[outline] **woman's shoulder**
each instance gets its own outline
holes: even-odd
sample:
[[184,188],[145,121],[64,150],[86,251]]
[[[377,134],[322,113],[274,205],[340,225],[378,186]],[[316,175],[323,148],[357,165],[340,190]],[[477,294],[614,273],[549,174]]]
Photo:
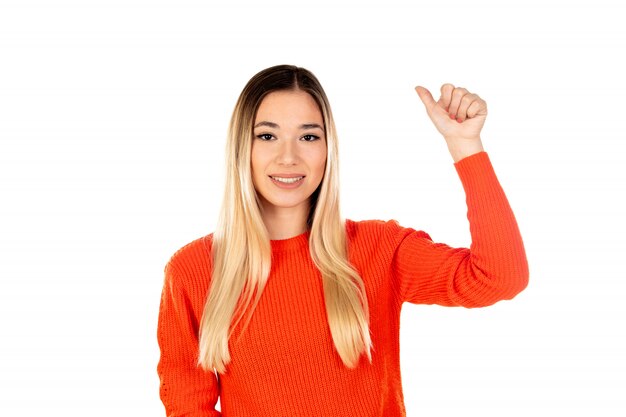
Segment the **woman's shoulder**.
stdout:
[[170,257],[167,263],[167,265],[179,270],[187,270],[205,266],[209,267],[212,262],[212,257],[211,253],[213,238],[213,233],[196,238],[180,246]]
[[431,238],[426,232],[409,227],[404,227],[395,219],[382,220],[380,219],[355,220],[345,219],[347,237],[350,241],[364,239],[369,239],[373,238],[378,239],[382,239],[387,238],[392,240],[406,234],[412,233],[416,233],[421,236]]
[[346,234],[349,241],[352,242],[356,242],[374,239],[379,240],[388,235],[394,224],[398,224],[396,220],[369,219],[359,220],[345,219]]
[[394,228],[400,227],[398,221],[394,219],[383,220],[381,219],[372,219],[358,220],[346,219],[345,222],[346,226],[346,230],[350,233],[382,233],[386,230]]
[[172,296],[178,297],[186,303],[189,302],[189,305],[185,304],[180,306],[192,308],[194,317],[200,317],[207,289],[210,283],[212,259],[211,254],[211,250],[212,235],[205,235],[188,242],[181,246],[171,255],[166,264],[164,270],[164,292],[166,288]]

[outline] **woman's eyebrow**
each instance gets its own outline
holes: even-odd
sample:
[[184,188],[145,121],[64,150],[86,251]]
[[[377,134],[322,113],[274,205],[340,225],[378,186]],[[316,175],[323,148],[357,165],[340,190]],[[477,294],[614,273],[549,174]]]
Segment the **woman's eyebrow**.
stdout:
[[[278,124],[272,122],[266,121],[262,121],[258,123],[253,127],[256,128],[262,126],[266,126],[272,128],[280,128]],[[318,124],[316,123],[306,123],[306,124],[299,125],[301,129],[307,129],[318,128],[323,131],[325,130]]]

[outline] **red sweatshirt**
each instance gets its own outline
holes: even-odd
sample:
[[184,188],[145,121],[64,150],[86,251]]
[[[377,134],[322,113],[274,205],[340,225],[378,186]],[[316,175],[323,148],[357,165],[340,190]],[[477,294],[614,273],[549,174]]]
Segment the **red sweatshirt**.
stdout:
[[[370,327],[373,346],[371,365],[363,354],[356,369],[346,368],[335,350],[326,315],[321,277],[308,254],[308,232],[288,239],[271,241],[273,261],[268,282],[247,329],[237,343],[244,320],[238,324],[229,342],[231,358],[225,375],[204,371],[196,365],[198,354],[198,329],[210,279],[212,234],[194,240],[177,251],[167,263],[157,331],[161,354],[157,369],[161,380],[160,395],[168,416],[281,417],[307,416],[314,417],[397,417],[406,415],[400,374],[399,327],[402,302],[448,306],[481,307],[512,298],[527,286],[529,272],[523,244],[514,215],[485,151],[462,159],[454,164],[465,191],[472,242],[470,248],[454,248],[442,243],[434,243],[426,232],[400,226],[395,220],[345,221],[350,261],[360,273],[366,288],[370,312]],[[221,413],[214,409],[219,396]]]

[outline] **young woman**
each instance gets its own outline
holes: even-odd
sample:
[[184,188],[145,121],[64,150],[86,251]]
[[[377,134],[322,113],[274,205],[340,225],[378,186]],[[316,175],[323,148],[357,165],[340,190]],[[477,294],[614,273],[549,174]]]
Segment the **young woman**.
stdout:
[[[402,302],[450,306],[481,307],[512,298],[528,285],[528,267],[523,243],[512,211],[481,142],[480,133],[487,114],[486,101],[465,89],[444,83],[438,102],[423,86],[415,88],[429,116],[445,140],[466,194],[472,242],[470,248],[455,248],[433,241],[426,232],[400,226],[396,220],[343,221],[339,212],[337,135],[329,102],[317,78],[305,68],[281,64],[259,72],[246,84],[233,111],[227,142],[227,172],[224,198],[216,231],[184,245],[167,261],[158,323],[160,394],[168,416],[206,417],[327,416],[392,417],[405,415],[399,360],[399,325]],[[219,397],[221,413],[215,409]]]

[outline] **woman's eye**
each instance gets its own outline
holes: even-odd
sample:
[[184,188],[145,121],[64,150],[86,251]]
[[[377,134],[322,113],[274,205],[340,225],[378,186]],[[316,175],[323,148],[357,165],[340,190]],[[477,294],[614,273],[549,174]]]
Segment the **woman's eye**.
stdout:
[[[309,142],[311,142],[319,139],[319,136],[318,136],[310,134],[308,135],[303,135],[302,140]],[[273,135],[271,134],[261,134],[256,136],[259,139],[263,141],[269,141],[273,139]]]

